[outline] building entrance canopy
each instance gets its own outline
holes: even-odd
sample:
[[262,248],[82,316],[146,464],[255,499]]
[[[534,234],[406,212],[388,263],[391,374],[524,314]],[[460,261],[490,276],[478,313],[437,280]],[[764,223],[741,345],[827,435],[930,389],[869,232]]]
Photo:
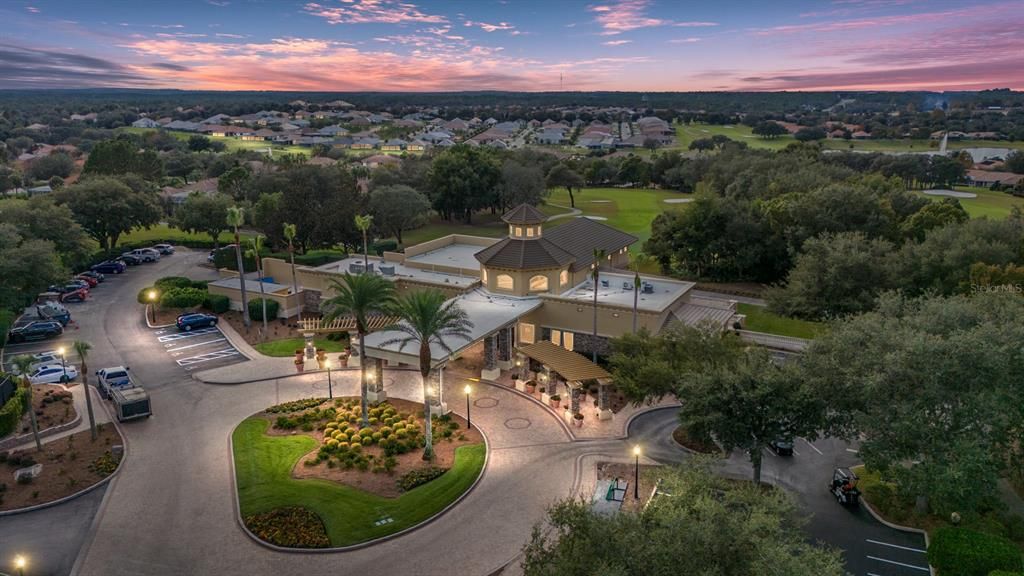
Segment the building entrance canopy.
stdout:
[[579,354],[556,345],[549,341],[545,340],[530,345],[522,346],[517,349],[520,353],[546,366],[549,370],[558,373],[565,381],[578,382],[589,380],[607,381],[612,377],[606,370]]

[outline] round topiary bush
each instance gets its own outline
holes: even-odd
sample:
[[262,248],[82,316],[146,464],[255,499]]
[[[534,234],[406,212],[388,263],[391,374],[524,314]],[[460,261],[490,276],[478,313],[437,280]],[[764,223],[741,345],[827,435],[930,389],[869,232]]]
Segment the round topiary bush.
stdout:
[[384,436],[381,432],[374,432],[371,437],[375,442],[379,442]]
[[362,445],[364,446],[368,446],[372,445],[375,441],[372,437],[364,437],[362,440]]
[[376,416],[372,416],[368,418],[368,420],[369,424],[374,425],[378,423],[379,422],[377,417]]
[[362,451],[362,445],[358,443],[353,442],[350,446],[350,451],[354,453],[358,453]]
[[395,438],[400,439],[405,439],[408,435],[406,430],[404,429],[399,429],[394,432],[394,434]]
[[221,314],[227,312],[230,307],[230,300],[227,296],[218,294],[207,294],[202,306],[214,313]]
[[[263,320],[263,299],[259,298],[255,298],[248,303],[249,314],[251,319],[261,321]],[[279,304],[276,300],[266,299],[266,312],[268,320],[276,319],[278,315]]]
[[326,443],[328,447],[333,448],[331,449],[336,448],[339,444],[338,440],[333,438],[329,438]]
[[200,306],[204,301],[207,295],[205,291],[190,287],[188,288],[173,288],[162,293],[159,302],[161,307],[166,308],[190,308]]
[[349,450],[350,444],[346,441],[342,441],[344,442],[338,442],[337,449],[340,452],[346,452]]
[[360,430],[359,431],[359,436],[363,438],[370,437],[372,436],[373,432],[373,430],[369,428],[365,428]]
[[171,289],[180,288],[186,288],[195,287],[192,280],[186,277],[174,276],[167,277],[163,277],[155,281],[154,287],[162,293]]

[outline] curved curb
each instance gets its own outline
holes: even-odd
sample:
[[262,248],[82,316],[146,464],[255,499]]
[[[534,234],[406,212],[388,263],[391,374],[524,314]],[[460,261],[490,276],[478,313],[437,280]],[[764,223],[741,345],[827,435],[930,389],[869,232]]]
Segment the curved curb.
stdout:
[[[923,535],[925,541],[926,549],[930,548],[930,538],[928,532],[922,529],[895,524],[883,518],[866,499],[861,496],[860,503],[869,513],[875,520],[889,528],[894,530]],[[935,576],[935,569],[930,563],[928,565],[931,576]]]
[[0,511],[0,517],[12,516],[44,509],[62,504],[75,499],[93,491],[98,488],[105,485],[115,478],[122,469],[128,457],[128,445],[127,438],[118,424],[113,419],[108,424],[113,424],[121,439],[123,448],[122,456],[117,467],[112,473],[93,484],[77,492],[53,501],[36,505],[12,510]]
[[[326,374],[326,369],[317,369],[315,370],[291,373],[278,376],[262,377],[253,379],[230,382],[217,382],[204,380],[200,375],[203,372],[190,374],[193,379],[204,384],[220,386],[230,386],[277,380],[314,374]],[[410,367],[389,367],[384,371],[413,371],[418,372],[418,369]],[[331,373],[361,370],[360,367],[348,367],[346,368],[332,368]]]
[[237,425],[232,430],[228,437],[229,459],[230,463],[232,499],[237,523],[245,534],[258,544],[266,548],[277,552],[301,554],[321,554],[342,553],[362,549],[400,537],[425,527],[441,517],[464,500],[468,495],[474,491],[486,473],[490,460],[491,450],[487,436],[481,427],[477,428],[484,440],[485,448],[485,460],[479,474],[472,484],[455,499],[439,511],[420,522],[397,532],[374,539],[347,546],[324,548],[292,548],[279,546],[262,540],[250,531],[245,524],[240,512],[240,503],[237,486],[233,446],[233,433],[237,429]]
[[[60,433],[78,426],[82,420],[82,414],[76,409],[76,416],[72,421],[38,431],[40,440]],[[20,436],[10,438],[4,441],[0,442],[0,450],[9,450],[23,443],[29,442],[33,440],[33,433],[29,432]],[[68,391],[68,387],[63,384],[55,384],[61,387],[64,391]],[[10,442],[10,448],[7,447]]]
[[146,303],[144,310],[144,319],[146,324],[148,328],[154,329],[161,328],[165,328],[175,326],[175,324],[171,324],[157,325],[150,322],[150,313],[151,305]]

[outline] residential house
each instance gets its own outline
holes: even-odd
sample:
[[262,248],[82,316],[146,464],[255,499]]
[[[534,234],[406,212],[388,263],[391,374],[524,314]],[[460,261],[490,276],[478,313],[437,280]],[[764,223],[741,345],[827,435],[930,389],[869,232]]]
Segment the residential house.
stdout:
[[153,120],[149,118],[140,118],[132,123],[132,127],[139,128],[151,129],[160,128],[160,124]]
[[996,184],[1007,187],[1014,187],[1022,180],[1024,180],[1024,175],[1014,174],[1016,173],[985,170],[966,170],[965,181],[969,185],[989,188]]
[[362,165],[368,168],[373,169],[386,165],[397,165],[401,163],[401,159],[393,155],[381,154],[378,154],[369,156],[361,160]]
[[400,139],[392,139],[385,142],[381,145],[381,151],[401,151],[405,149],[409,143],[404,140]]
[[91,112],[86,114],[73,114],[69,117],[71,121],[94,122],[97,120],[98,114],[95,112]]

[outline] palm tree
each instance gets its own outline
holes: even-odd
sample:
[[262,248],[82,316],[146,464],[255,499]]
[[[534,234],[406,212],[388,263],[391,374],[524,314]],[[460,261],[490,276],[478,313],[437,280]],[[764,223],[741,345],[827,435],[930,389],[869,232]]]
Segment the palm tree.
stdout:
[[244,225],[244,210],[240,207],[233,206],[228,208],[227,224],[234,229],[236,258],[240,283],[241,300],[244,326],[248,328],[251,322],[248,311],[248,305],[244,274],[244,269],[239,231],[239,227]]
[[293,283],[293,293],[298,293],[294,254],[294,241],[297,231],[296,224],[284,223],[283,228],[283,234],[288,243],[288,250],[290,257],[291,270]]
[[433,458],[430,406],[430,396],[428,388],[428,380],[432,367],[431,344],[436,344],[449,354],[454,353],[445,339],[452,338],[469,339],[472,324],[464,310],[459,307],[454,300],[446,302],[443,294],[435,289],[408,293],[397,300],[393,311],[402,321],[390,329],[406,334],[384,342],[380,345],[385,346],[398,343],[400,352],[407,344],[416,343],[419,347],[419,364],[424,397],[425,434],[426,439],[423,459],[428,460]]
[[323,303],[324,317],[325,323],[343,315],[350,315],[355,319],[356,329],[359,339],[359,352],[361,372],[361,396],[362,426],[368,426],[368,406],[367,363],[365,353],[365,338],[369,331],[368,320],[370,316],[387,312],[394,306],[394,284],[380,276],[370,275],[353,275],[346,273],[341,280],[334,279],[330,280],[330,286],[337,294]]
[[594,249],[593,254],[593,258],[592,277],[594,285],[593,320],[593,334],[594,340],[592,344],[592,359],[595,364],[597,363],[597,349],[598,327],[598,310],[597,306],[598,300],[599,272],[601,263],[606,257],[606,251],[603,249]]
[[250,239],[251,248],[246,251],[246,255],[254,257],[259,284],[262,309],[261,313],[263,327],[261,339],[265,340],[268,332],[267,305],[264,288],[261,259],[260,254],[263,248],[263,242],[264,238],[261,234]]
[[361,231],[363,236],[364,252],[364,270],[368,272],[368,238],[367,240],[368,231],[372,225],[373,221],[373,215],[355,215],[355,226]]
[[88,382],[88,374],[87,361],[88,353],[91,349],[91,345],[85,341],[77,340],[73,344],[73,348],[80,358],[81,364],[80,372],[82,377],[82,382],[85,394],[87,410],[90,426],[91,436],[94,441],[97,437],[96,426]]
[[645,266],[651,261],[650,257],[643,253],[639,253],[631,257],[631,267],[634,272],[634,290],[633,319],[632,330],[635,335],[638,329],[638,302],[639,292],[642,286],[642,280],[640,274],[640,269]]
[[29,380],[30,369],[33,362],[32,356],[27,355],[19,355],[13,359],[13,365],[22,378],[23,384],[28,389],[30,420],[34,438],[38,451],[42,451],[42,446],[33,401],[33,390],[31,382]]

